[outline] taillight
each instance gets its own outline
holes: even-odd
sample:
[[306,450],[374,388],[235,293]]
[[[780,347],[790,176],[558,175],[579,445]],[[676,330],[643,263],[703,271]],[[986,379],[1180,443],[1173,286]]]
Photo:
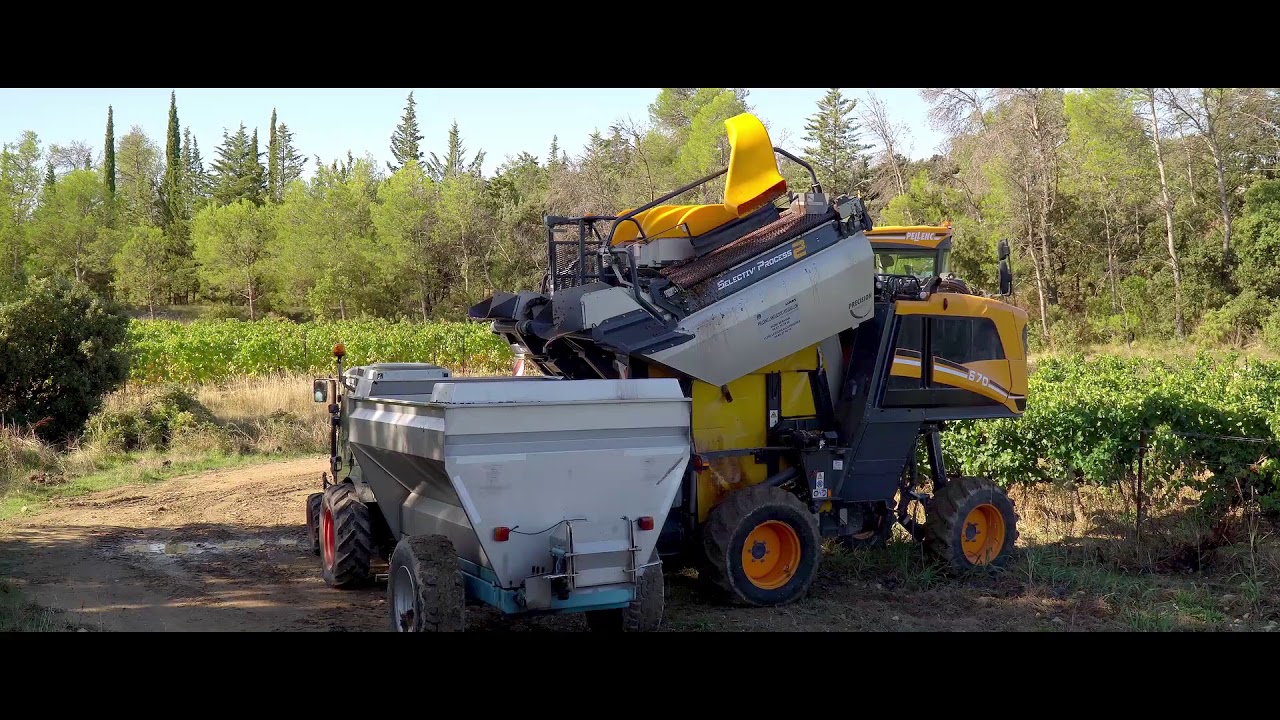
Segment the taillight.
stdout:
[[639,529],[642,531],[651,531],[654,527],[654,518],[651,516],[641,516],[637,521]]
[[694,472],[700,473],[706,471],[710,467],[706,460],[699,455],[693,455],[691,461]]
[[509,538],[510,532],[510,528],[506,527],[496,527],[494,530],[494,539],[498,542],[506,542]]

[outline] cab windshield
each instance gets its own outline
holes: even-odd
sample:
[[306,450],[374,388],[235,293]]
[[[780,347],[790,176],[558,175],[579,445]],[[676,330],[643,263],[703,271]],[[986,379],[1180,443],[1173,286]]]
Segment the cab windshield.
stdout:
[[[925,279],[948,271],[947,264],[948,251],[939,252],[932,250],[927,251],[911,250],[884,249],[875,251],[876,273],[880,274],[910,276]],[[942,268],[937,267],[940,254],[942,258]]]

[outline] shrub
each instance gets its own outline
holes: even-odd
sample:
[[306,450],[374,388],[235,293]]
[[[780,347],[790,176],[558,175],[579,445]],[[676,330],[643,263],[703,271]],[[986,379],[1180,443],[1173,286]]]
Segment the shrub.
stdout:
[[213,415],[187,390],[174,386],[159,386],[117,396],[104,409],[89,420],[86,431],[86,440],[93,445],[113,452],[168,449],[176,437],[187,431],[208,433],[218,429]]
[[101,405],[103,397],[123,382],[128,374],[127,356],[118,349],[127,337],[128,317],[119,307],[102,299],[82,284],[72,284],[59,279],[34,280],[18,299],[0,306],[0,413],[8,423],[31,427],[42,440],[61,443],[82,429],[86,421]]

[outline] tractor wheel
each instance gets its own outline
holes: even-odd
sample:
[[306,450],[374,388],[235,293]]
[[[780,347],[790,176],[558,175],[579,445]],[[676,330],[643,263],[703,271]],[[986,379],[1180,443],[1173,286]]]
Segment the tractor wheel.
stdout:
[[[665,583],[662,565],[653,565],[643,569],[636,587],[636,596],[627,608],[591,611],[584,613],[588,629],[594,632],[652,632],[660,629],[665,605]],[[659,558],[655,549],[648,562],[658,562]]]
[[321,550],[320,541],[319,522],[323,501],[323,493],[315,493],[308,496],[306,508],[306,522],[309,544],[313,554],[319,557]]
[[934,497],[926,513],[925,546],[935,556],[945,562],[953,572],[962,573],[998,568],[1008,562],[1019,536],[1017,528],[1018,517],[1009,496],[992,481],[986,478],[958,477],[950,480]]
[[881,504],[875,507],[866,509],[863,515],[863,528],[851,535],[841,536],[839,542],[846,548],[850,550],[865,549],[881,549],[885,547],[892,533],[896,520],[893,511]]
[[453,543],[444,535],[422,535],[400,539],[392,553],[389,565],[387,597],[391,630],[395,632],[465,632],[465,592]]
[[344,588],[356,586],[367,581],[370,576],[370,562],[373,550],[372,525],[368,508],[359,498],[352,482],[341,482],[329,487],[324,493],[320,516],[320,531],[322,574],[326,583],[332,587]]
[[817,575],[821,553],[818,518],[795,496],[779,488],[756,485],[731,492],[711,510],[704,527],[703,540],[709,580],[732,601],[753,606],[777,606],[794,602],[804,595]]

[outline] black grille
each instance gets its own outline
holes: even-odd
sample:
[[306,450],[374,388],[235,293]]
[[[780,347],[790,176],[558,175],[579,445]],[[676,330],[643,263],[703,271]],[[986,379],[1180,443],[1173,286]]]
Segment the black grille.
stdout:
[[592,223],[587,221],[570,222],[548,227],[548,243],[550,291],[565,289],[597,281],[601,278],[601,266],[599,252],[602,242]]

